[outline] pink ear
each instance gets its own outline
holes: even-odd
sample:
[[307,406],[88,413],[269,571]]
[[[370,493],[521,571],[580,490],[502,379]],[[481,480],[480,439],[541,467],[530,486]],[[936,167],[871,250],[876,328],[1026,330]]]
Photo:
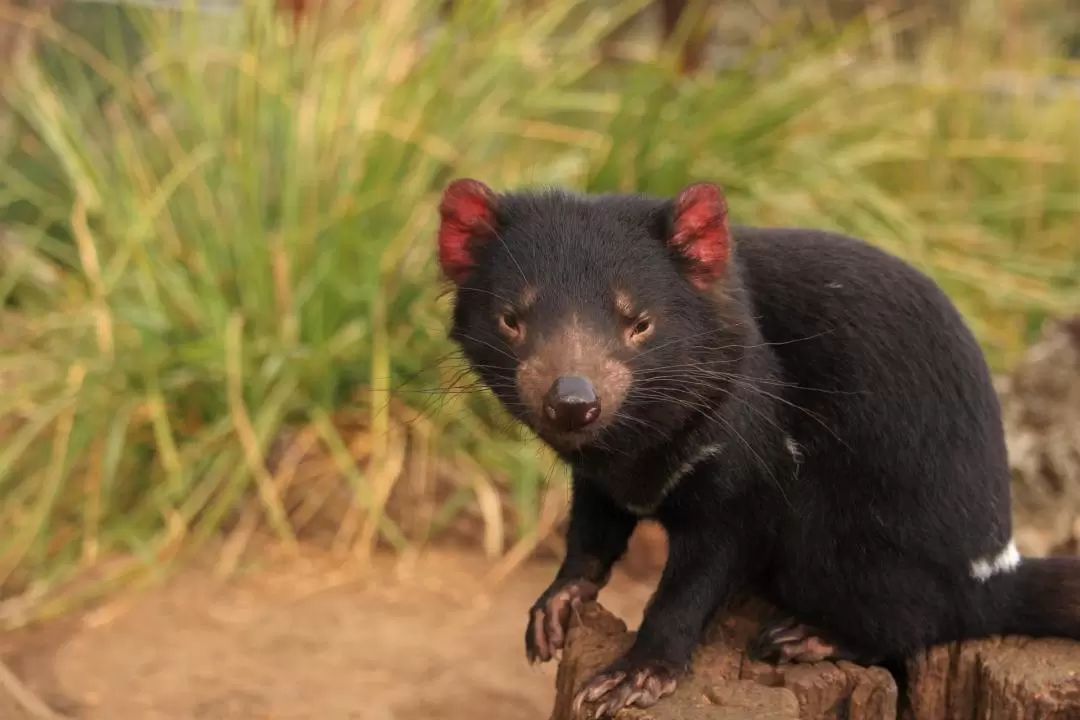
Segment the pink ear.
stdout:
[[452,181],[446,188],[439,206],[439,212],[441,220],[438,235],[439,264],[444,274],[456,284],[462,285],[475,262],[472,254],[474,241],[486,239],[494,230],[495,195],[486,185],[479,181],[465,178]]
[[727,220],[727,206],[721,190],[713,183],[700,182],[687,185],[676,197],[674,224],[669,244],[691,262],[690,280],[702,290],[722,275],[730,255],[730,238]]

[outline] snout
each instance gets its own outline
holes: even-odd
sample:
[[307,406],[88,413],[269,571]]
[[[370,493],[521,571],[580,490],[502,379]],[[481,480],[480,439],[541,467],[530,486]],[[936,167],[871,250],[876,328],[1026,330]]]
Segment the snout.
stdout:
[[543,410],[547,420],[557,429],[562,432],[571,432],[583,430],[597,420],[600,415],[600,400],[592,383],[586,378],[578,376],[561,376],[554,381],[543,400]]
[[587,447],[598,441],[615,418],[626,397],[632,378],[630,370],[622,361],[612,355],[613,342],[605,332],[584,326],[572,317],[570,322],[552,329],[534,333],[528,355],[519,364],[516,376],[517,401],[515,410],[549,446],[560,452],[569,452]]

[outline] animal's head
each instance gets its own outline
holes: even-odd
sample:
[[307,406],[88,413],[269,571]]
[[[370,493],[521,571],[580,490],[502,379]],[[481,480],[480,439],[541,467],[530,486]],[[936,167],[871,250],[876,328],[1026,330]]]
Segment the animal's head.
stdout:
[[626,195],[580,196],[559,192],[497,194],[478,180],[458,179],[446,187],[439,209],[438,255],[442,271],[457,287],[451,336],[481,378],[511,412],[557,450],[565,452],[604,442],[617,427],[642,438],[672,430],[695,409],[705,412],[711,392],[737,359],[737,331],[729,274],[732,249],[724,197],[715,184],[694,183],[669,200]]

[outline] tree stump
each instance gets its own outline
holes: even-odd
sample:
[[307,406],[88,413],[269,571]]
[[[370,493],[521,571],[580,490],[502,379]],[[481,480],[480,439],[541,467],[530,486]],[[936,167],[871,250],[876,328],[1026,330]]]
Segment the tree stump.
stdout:
[[[744,650],[766,608],[753,601],[716,619],[695,655],[691,674],[683,679],[675,693],[648,709],[625,709],[617,715],[618,720],[1022,720],[1063,720],[1080,718],[1080,643],[1064,640],[1034,640],[1023,638],[995,638],[932,648],[910,663],[906,705],[891,674],[881,667],[864,668],[847,662],[781,666],[747,660]],[[573,694],[596,672],[628,648],[634,637],[623,622],[596,603],[587,604],[572,621],[557,677],[557,696],[551,720],[582,720],[572,709]]]

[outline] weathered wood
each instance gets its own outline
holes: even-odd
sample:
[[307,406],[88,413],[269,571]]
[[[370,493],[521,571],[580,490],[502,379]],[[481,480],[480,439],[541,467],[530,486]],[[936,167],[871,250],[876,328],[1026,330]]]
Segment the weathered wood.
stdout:
[[[747,660],[744,651],[758,624],[762,606],[752,603],[715,621],[694,658],[691,674],[682,681],[676,692],[651,708],[623,710],[618,720],[842,720],[990,720],[1060,720],[1080,718],[1080,643],[1062,640],[1033,640],[1021,638],[997,638],[932,648],[910,663],[908,696],[911,705],[900,715],[900,694],[892,676],[880,667],[865,668],[847,662],[778,666]],[[617,657],[634,639],[623,622],[594,602],[573,619],[557,677],[557,696],[551,720],[582,720],[572,712],[573,695],[592,674]]]
[[911,707],[905,720],[1063,720],[1080,718],[1080,643],[1059,639],[1033,640],[1026,638],[1006,637],[932,648],[910,665],[910,688]]

